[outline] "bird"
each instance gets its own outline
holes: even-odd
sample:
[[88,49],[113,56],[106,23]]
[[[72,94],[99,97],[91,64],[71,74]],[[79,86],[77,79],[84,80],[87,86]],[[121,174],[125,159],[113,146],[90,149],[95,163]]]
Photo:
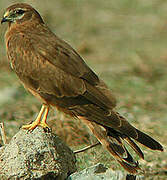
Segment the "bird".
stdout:
[[37,117],[32,123],[22,126],[22,128],[30,131],[34,130],[38,125],[45,129],[49,128],[46,120],[51,107],[71,116],[75,119],[81,119],[87,126],[98,140],[109,152],[122,167],[131,174],[136,174],[141,169],[139,164],[128,151],[127,144],[134,150],[140,158],[144,159],[144,155],[137,142],[153,150],[163,151],[163,146],[151,137],[136,128],[127,121],[126,118],[121,115],[115,110],[116,104],[116,98],[106,84],[86,63],[76,50],[73,49],[70,45],[53,33],[45,23],[38,11],[28,4],[24,3],[17,3],[8,7],[5,11],[0,24],[8,23],[8,27],[5,34],[6,50],[8,59],[11,67],[18,77],[25,88],[37,98],[39,99],[42,104],[41,109]]

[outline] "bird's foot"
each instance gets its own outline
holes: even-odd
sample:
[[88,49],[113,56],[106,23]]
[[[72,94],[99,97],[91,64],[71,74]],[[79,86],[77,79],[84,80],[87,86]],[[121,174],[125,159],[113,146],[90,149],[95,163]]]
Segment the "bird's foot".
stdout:
[[31,131],[33,131],[38,125],[39,127],[39,122],[34,121],[34,122],[31,123],[27,125],[24,125],[20,128],[25,129]]
[[[44,130],[47,130],[45,131],[50,132],[51,130],[47,124],[46,121],[48,115],[49,109],[49,107],[44,105],[43,105],[36,119],[36,120],[31,123],[27,125],[24,125],[23,124],[22,129],[26,129],[27,130],[32,131],[38,126],[40,126],[44,128]],[[43,119],[42,117],[43,114]]]
[[39,122],[39,123],[35,121],[27,125],[24,125],[20,128],[25,129],[29,131],[33,131],[37,126],[41,126],[45,131],[46,129],[46,132],[50,132],[51,130],[51,128],[46,124],[48,123],[43,122]]
[[47,132],[51,132],[51,129],[46,122],[41,121],[39,124],[39,126],[40,126]]

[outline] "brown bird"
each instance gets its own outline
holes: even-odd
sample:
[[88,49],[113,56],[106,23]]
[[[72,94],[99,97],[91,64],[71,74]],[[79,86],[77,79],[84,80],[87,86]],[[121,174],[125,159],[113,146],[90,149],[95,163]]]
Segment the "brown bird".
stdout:
[[26,89],[39,99],[43,104],[40,113],[34,122],[28,125],[23,126],[24,129],[33,130],[35,127],[40,126],[47,128],[46,120],[50,107],[55,107],[59,110],[72,116],[83,120],[100,142],[129,173],[136,173],[139,168],[138,162],[135,161],[128,151],[124,144],[125,140],[129,144],[134,151],[142,158],[144,158],[143,152],[132,139],[142,144],[151,149],[163,151],[163,147],[159,143],[149,136],[129,124],[127,120],[113,109],[116,105],[116,101],[112,93],[107,86],[86,64],[80,55],[67,43],[56,36],[46,25],[38,12],[28,4],[22,3],[18,3],[7,8],[2,19],[1,23],[8,22],[9,26],[5,36],[7,53],[8,58],[12,68],[16,73]]

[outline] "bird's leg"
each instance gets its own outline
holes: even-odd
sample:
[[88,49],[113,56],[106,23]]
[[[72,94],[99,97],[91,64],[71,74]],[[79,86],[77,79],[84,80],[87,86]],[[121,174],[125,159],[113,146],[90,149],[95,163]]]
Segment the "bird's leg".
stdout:
[[42,105],[42,107],[35,121],[30,124],[26,125],[23,125],[22,128],[24,129],[31,130],[35,129],[39,124],[40,126],[40,123],[42,116],[44,112],[45,111],[46,111],[47,106],[46,105]]
[[46,122],[49,111],[49,106],[45,106],[45,109],[42,120],[40,121],[39,126],[43,127],[45,129],[50,129]]

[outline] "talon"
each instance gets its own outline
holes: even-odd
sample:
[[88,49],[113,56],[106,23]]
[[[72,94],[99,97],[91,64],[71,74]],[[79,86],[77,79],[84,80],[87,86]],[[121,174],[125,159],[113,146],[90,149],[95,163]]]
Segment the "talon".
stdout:
[[[26,130],[32,131],[38,126],[40,126],[44,128],[45,129],[50,129],[46,122],[47,116],[49,111],[49,107],[45,105],[43,105],[35,121],[27,125],[24,125],[20,128],[24,129],[28,129]],[[43,119],[42,116],[42,114],[43,115]],[[41,119],[42,118],[42,121]]]
[[51,133],[52,131],[52,129],[48,127],[47,127],[45,128],[44,129],[45,133]]
[[28,123],[30,124],[27,124],[19,126],[19,129],[27,129],[28,130],[31,124],[32,126],[33,122],[32,120],[31,122]]
[[39,125],[40,126],[44,128],[45,129],[50,129],[50,127],[46,124],[48,123],[40,122]]
[[35,120],[33,123],[26,125],[24,125],[20,128],[25,129],[31,131],[35,129],[38,125]]

